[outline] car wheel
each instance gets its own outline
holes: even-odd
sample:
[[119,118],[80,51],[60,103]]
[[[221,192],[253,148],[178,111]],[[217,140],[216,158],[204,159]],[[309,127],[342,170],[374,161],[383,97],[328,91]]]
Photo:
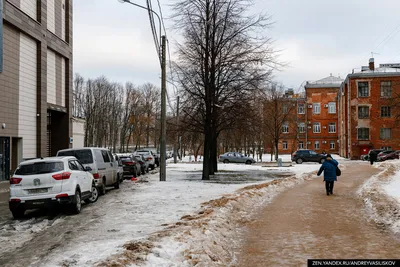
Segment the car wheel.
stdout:
[[296,161],[297,164],[302,164],[303,162],[304,161],[300,158],[299,157]]
[[253,163],[249,160],[247,160],[245,164],[250,165]]
[[223,163],[227,164],[228,162],[229,164],[229,160],[225,159],[224,161],[223,159]]
[[99,196],[99,191],[97,187],[93,184],[92,187],[92,196],[90,198],[86,199],[85,200],[86,203],[93,203],[97,201]]
[[119,189],[120,188],[119,183],[120,185],[119,180],[119,176],[117,180],[114,184],[114,189]]
[[12,209],[11,211],[14,219],[20,219],[24,217],[25,209],[17,208],[16,209]]
[[149,167],[146,168],[146,173],[149,173]]
[[81,210],[81,195],[79,190],[76,190],[75,193],[74,198],[71,204],[70,209],[71,213],[74,214],[79,214]]
[[151,170],[154,170],[155,169],[155,165],[154,164],[151,166]]
[[321,159],[320,162],[321,165],[325,160],[326,159]]
[[101,187],[99,188],[100,190],[100,195],[105,195],[106,193],[106,183],[105,179],[103,179],[103,183]]

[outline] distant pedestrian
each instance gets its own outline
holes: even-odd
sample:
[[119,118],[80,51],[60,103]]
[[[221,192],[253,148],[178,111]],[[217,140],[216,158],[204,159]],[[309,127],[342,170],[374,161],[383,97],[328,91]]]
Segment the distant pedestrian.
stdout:
[[373,161],[374,163],[377,159],[377,154],[374,150],[370,150],[369,155],[370,164],[373,165]]
[[324,151],[323,150],[321,154],[324,156],[327,156],[327,153]]
[[333,192],[334,182],[337,181],[336,169],[338,165],[338,162],[332,158],[331,154],[327,154],[327,157],[325,161],[324,161],[317,174],[317,176],[320,176],[323,171],[324,173],[324,178],[326,190],[327,195],[329,196],[329,194],[333,194]]

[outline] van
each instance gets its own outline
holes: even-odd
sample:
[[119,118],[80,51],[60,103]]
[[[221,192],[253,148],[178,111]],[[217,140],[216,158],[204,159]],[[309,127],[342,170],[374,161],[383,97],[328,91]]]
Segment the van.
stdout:
[[91,174],[92,172],[95,181],[96,187],[99,189],[99,193],[103,196],[106,192],[106,186],[114,186],[115,189],[119,189],[119,183],[120,179],[118,171],[118,165],[109,149],[103,148],[83,147],[85,148],[77,148],[67,149],[61,150],[57,152],[57,156],[74,156],[82,163],[84,167],[89,167],[92,169]]

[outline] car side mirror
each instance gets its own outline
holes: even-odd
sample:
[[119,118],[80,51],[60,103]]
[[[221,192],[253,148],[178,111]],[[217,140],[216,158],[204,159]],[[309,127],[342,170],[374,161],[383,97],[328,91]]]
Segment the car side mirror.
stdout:
[[89,172],[92,171],[92,168],[88,166],[86,168],[85,166],[85,171]]

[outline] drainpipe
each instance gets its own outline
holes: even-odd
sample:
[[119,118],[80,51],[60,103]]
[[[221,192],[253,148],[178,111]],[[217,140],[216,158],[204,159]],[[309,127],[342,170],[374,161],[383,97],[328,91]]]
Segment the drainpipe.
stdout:
[[349,159],[350,158],[351,142],[351,132],[350,125],[351,127],[350,118],[351,118],[350,111],[351,110],[350,105],[350,88],[351,88],[350,84],[350,80],[348,80],[349,84],[348,85],[348,100],[347,98],[348,106],[348,130],[348,149],[347,154]]

